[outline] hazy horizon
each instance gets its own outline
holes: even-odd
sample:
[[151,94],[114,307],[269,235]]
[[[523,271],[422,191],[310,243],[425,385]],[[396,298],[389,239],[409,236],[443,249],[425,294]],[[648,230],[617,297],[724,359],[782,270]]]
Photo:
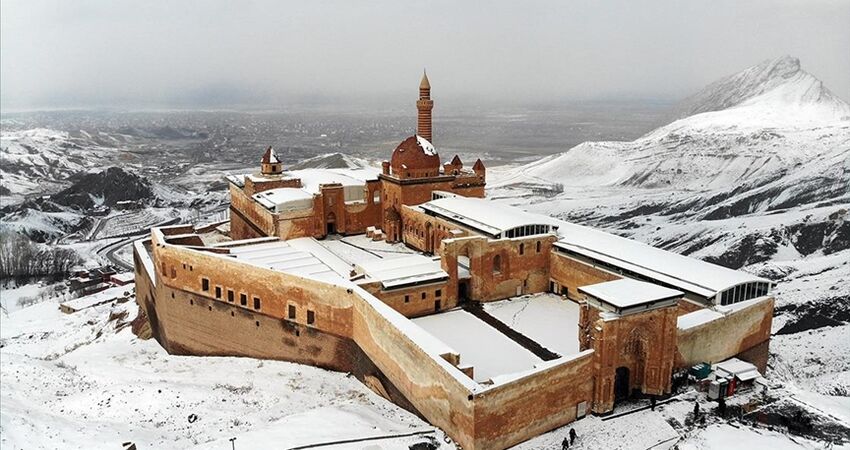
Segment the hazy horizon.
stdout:
[[802,66],[841,98],[850,100],[850,2],[830,1],[679,2],[538,2],[524,5],[501,1],[480,5],[450,2],[406,3],[385,1],[363,4],[337,1],[296,3],[200,1],[175,2],[37,1],[3,0],[0,18],[0,103],[5,111],[53,108],[277,108],[295,104],[388,105],[409,106],[423,68],[427,68],[439,105],[527,104],[594,101],[679,101],[715,80],[766,60],[786,55],[799,56]]

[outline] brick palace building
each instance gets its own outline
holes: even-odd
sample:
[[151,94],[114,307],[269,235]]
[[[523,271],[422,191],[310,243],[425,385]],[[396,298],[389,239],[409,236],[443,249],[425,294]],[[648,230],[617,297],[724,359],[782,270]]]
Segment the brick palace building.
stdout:
[[[612,412],[615,403],[634,394],[663,396],[670,393],[673,373],[701,362],[717,362],[736,356],[764,368],[774,303],[771,281],[696,260],[598,230],[491,202],[485,198],[486,168],[479,159],[468,169],[457,156],[443,163],[434,144],[429,79],[424,75],[419,86],[417,134],[403,140],[379,169],[307,169],[288,172],[271,147],[262,155],[260,172],[228,177],[231,200],[229,233],[186,225],[153,228],[150,237],[134,244],[139,334],[151,334],[170,354],[231,355],[292,361],[352,373],[382,396],[414,412],[442,429],[465,449],[503,449],[588,415]],[[539,315],[539,319],[516,324],[502,316],[518,305]]]

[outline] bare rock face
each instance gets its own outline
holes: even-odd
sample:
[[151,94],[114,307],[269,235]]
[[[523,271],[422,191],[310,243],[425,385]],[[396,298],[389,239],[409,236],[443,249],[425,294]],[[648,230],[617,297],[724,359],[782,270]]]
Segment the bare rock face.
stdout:
[[131,321],[131,329],[134,335],[136,335],[139,339],[146,340],[150,339],[152,336],[152,330],[146,313],[144,309],[139,307],[137,316]]

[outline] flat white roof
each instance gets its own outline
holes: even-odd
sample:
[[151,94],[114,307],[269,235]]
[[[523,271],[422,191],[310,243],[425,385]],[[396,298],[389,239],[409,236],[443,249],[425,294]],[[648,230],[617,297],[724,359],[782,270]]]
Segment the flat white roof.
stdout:
[[492,327],[466,311],[460,310],[453,310],[443,313],[412,319],[414,323],[453,349],[460,355],[460,366],[473,366],[473,379],[479,383],[496,376],[528,370],[541,363],[541,359]]
[[556,246],[675,287],[679,289],[709,298],[724,290],[744,283],[761,282],[773,284],[770,280],[661,249],[630,239],[592,228],[538,214],[527,212],[521,209],[484,199],[459,196],[450,196],[421,204],[421,209],[493,235],[497,235],[512,228],[528,225],[551,225],[556,227],[560,239]]
[[622,268],[675,287],[708,298],[712,297],[719,292],[740,284],[752,282],[773,283],[769,280],[744,272],[727,268],[658,248],[633,240],[588,227],[559,220],[560,226],[557,232],[561,238],[554,246],[567,250]]
[[351,269],[351,265],[343,261],[312,238],[300,238],[287,241],[268,242],[229,248],[230,254],[215,254],[223,258],[234,257],[241,261],[258,266],[299,276],[336,284],[344,284],[348,282],[348,273]]
[[298,188],[276,188],[257,193],[252,196],[257,202],[268,209],[274,210],[277,212],[291,210],[308,209],[312,207],[313,195],[302,189]]
[[654,284],[627,278],[620,279],[587,286],[579,287],[579,291],[583,292],[612,305],[618,308],[627,308],[647,303],[680,297],[684,294],[680,291],[671,289]]
[[715,364],[715,370],[727,373],[726,374],[735,376],[743,381],[748,381],[759,377],[760,375],[755,365],[737,358],[731,358],[731,359]]
[[518,208],[493,202],[486,199],[458,196],[436,199],[420,205],[421,209],[485,232],[492,235],[496,235],[511,229],[528,225],[547,225],[555,227],[559,225],[558,221],[549,217],[530,213]]
[[355,270],[366,274],[369,279],[379,281],[386,289],[412,284],[439,281],[447,278],[448,274],[442,269],[439,261],[419,254],[412,254],[389,259],[364,260],[357,265]]
[[309,193],[319,193],[319,189],[320,185],[325,184],[339,183],[343,186],[363,186],[368,180],[376,180],[379,170],[377,169],[304,169],[285,172],[284,175],[290,178],[297,178],[301,179],[302,189]]

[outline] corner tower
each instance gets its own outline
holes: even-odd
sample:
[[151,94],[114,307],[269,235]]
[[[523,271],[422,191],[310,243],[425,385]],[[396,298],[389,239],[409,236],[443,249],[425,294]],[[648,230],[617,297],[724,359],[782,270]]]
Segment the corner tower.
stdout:
[[418,111],[417,131],[417,135],[421,136],[430,142],[433,142],[432,135],[432,117],[433,101],[430,97],[430,84],[426,72],[423,70],[423,76],[420,83],[419,90],[419,98],[416,103]]

